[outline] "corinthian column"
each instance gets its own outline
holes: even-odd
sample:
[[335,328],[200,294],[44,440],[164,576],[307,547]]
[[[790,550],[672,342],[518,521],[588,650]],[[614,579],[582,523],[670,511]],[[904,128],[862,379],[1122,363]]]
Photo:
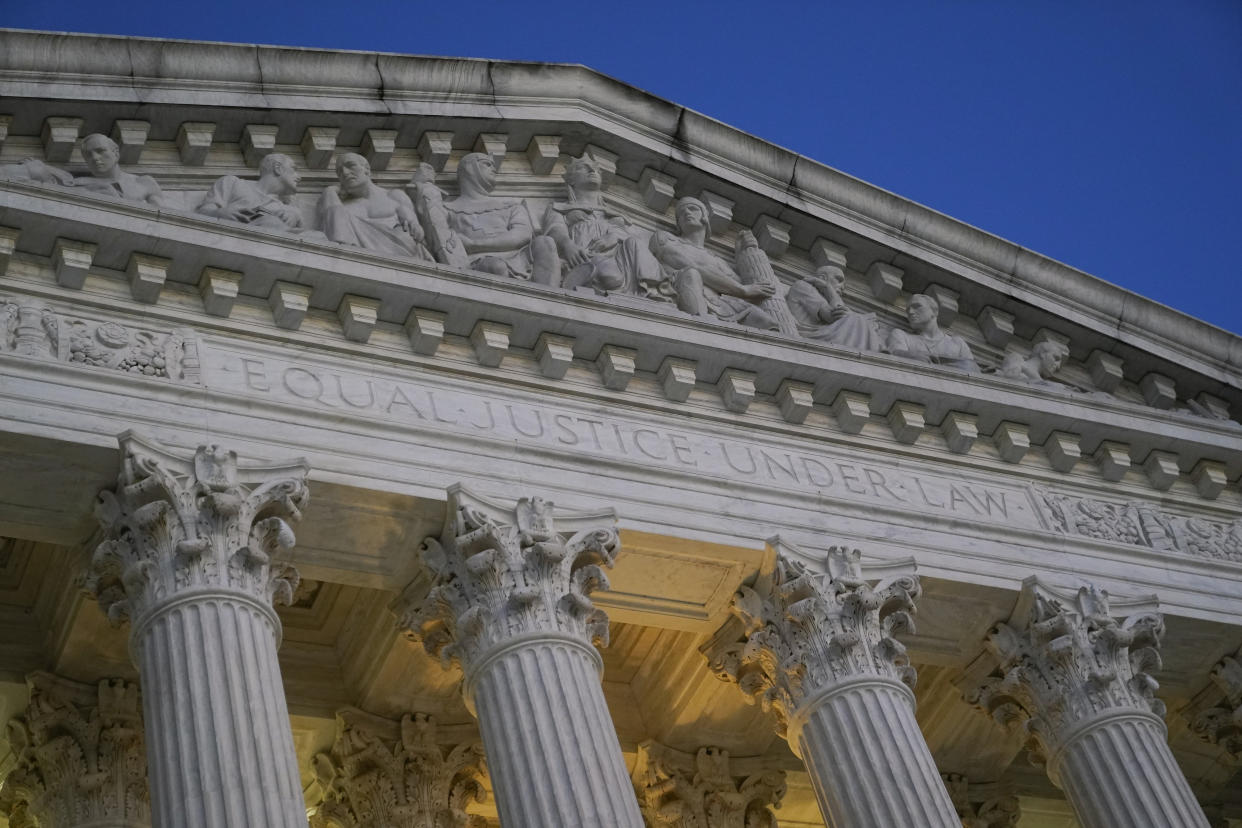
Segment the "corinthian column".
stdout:
[[462,667],[464,701],[478,719],[501,823],[512,828],[579,828],[585,826],[636,828],[643,825],[600,682],[602,660],[594,646],[607,644],[608,618],[590,602],[590,592],[608,587],[602,567],[611,565],[619,547],[612,512],[553,514],[553,503],[525,497],[512,506],[473,495],[458,485],[449,489],[443,536],[426,540],[421,551],[425,572],[408,587],[396,605],[402,626],[432,654]]
[[806,554],[776,538],[769,543],[777,549],[774,571],[753,588],[742,586],[732,605],[733,618],[704,649],[716,673],[723,679],[736,682],[747,697],[773,713],[778,732],[805,763],[827,824],[844,828],[889,828],[916,824],[922,828],[956,828],[961,825],[914,715],[914,671],[894,633],[913,627],[909,617],[921,589],[911,561],[888,569],[888,575],[873,583],[862,574],[859,551],[836,546],[828,552],[826,573],[811,572],[804,562]]
[[1035,763],[1045,765],[1050,779],[1063,789],[1083,828],[1207,828],[1208,823],[1168,745],[1163,703],[1153,696],[1158,686],[1148,671],[1160,668],[1158,650],[1164,622],[1156,611],[1136,612],[1120,622],[1111,615],[1107,593],[1087,586],[1074,593],[1056,592],[1033,578],[1025,582],[1022,598],[1010,622],[995,625],[986,642],[998,669],[967,693],[967,698],[1003,724],[1022,727],[1028,737],[1027,747]]
[[288,713],[276,654],[281,630],[272,600],[289,601],[299,579],[295,570],[272,559],[295,540],[287,520],[296,520],[307,499],[304,461],[281,466],[239,467],[235,453],[201,446],[192,458],[183,458],[127,433],[121,436],[122,468],[116,493],[102,493],[98,513],[108,538],[94,550],[86,583],[114,624],[131,619],[130,652],[141,676],[154,823],[161,828],[288,828],[307,825]]
[[138,687],[119,679],[105,680],[95,685],[81,684],[46,673],[35,673],[28,677],[30,700],[24,717],[14,718],[7,723],[9,742],[17,763],[0,788],[0,812],[13,828],[148,828],[151,824]]

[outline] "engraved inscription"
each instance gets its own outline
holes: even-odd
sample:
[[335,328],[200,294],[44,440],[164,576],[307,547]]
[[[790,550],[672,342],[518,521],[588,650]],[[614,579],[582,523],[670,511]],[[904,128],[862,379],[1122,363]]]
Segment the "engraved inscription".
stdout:
[[958,518],[1040,528],[1040,522],[1025,490],[899,470],[832,456],[820,450],[812,452],[791,451],[691,430],[678,430],[612,417],[559,410],[550,406],[490,398],[481,394],[318,368],[279,360],[210,351],[206,360],[209,386],[245,394],[259,394],[349,414],[376,417],[462,433],[480,433],[514,442],[567,448],[647,465],[654,465],[781,488],[817,492],[847,501],[864,501],[922,512],[937,512]]

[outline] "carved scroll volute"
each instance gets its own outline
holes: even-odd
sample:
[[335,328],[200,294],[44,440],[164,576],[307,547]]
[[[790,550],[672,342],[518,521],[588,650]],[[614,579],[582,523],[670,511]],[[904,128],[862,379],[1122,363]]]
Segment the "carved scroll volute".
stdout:
[[337,713],[337,737],[331,750],[314,757],[313,765],[322,800],[311,816],[311,828],[387,828],[396,824],[432,828],[486,828],[486,819],[466,813],[468,805],[486,800],[482,781],[486,769],[481,743],[470,741],[451,746],[440,745],[433,717],[422,713],[406,714],[399,723],[348,708]]
[[966,692],[967,699],[1005,726],[1022,728],[1027,737],[1026,746],[1035,765],[1044,765],[1055,755],[1080,723],[1108,710],[1132,710],[1163,717],[1166,706],[1154,695],[1158,685],[1150,674],[1160,668],[1159,645],[1164,629],[1161,616],[1156,611],[1138,611],[1119,621],[1111,615],[1109,595],[1093,586],[1084,586],[1072,594],[1060,594],[1031,578],[1024,589],[1022,602],[1012,621],[995,625],[986,643],[998,666],[995,671]]
[[297,522],[309,499],[305,460],[277,466],[239,466],[236,454],[216,446],[200,446],[192,458],[183,457],[127,432],[119,438],[123,464],[116,491],[101,493],[96,511],[106,537],[92,554],[85,584],[114,624],[131,617],[135,621],[173,596],[190,591],[224,591],[243,594],[269,607],[273,601],[289,602],[299,580],[295,569],[274,559],[295,542],[291,525]]
[[538,497],[523,498],[511,505],[474,495],[458,485],[449,489],[446,519],[441,537],[425,540],[420,552],[425,571],[394,604],[401,625],[412,639],[421,641],[429,653],[468,669],[493,648],[521,635],[550,634],[568,636],[599,647],[608,644],[608,617],[593,605],[591,593],[609,587],[604,569],[611,566],[619,549],[614,513],[554,513],[553,504]]
[[914,602],[920,594],[919,580],[913,573],[913,565],[875,581],[863,577],[859,550],[836,546],[829,550],[824,573],[811,572],[806,563],[808,556],[789,543],[777,539],[769,543],[778,550],[770,583],[758,588],[742,586],[736,594],[731,609],[734,621],[724,627],[704,649],[714,672],[724,680],[736,682],[747,698],[775,714],[778,732],[786,737],[790,720],[802,704],[845,678],[867,676],[894,679],[913,687],[916,675],[896,634],[913,631]]

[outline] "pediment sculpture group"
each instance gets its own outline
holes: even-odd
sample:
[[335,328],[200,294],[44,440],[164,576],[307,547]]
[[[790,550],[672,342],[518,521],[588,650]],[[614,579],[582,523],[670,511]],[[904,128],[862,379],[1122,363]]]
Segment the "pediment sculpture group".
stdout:
[[[907,302],[908,330],[883,328],[874,314],[851,310],[844,302],[845,272],[835,265],[824,266],[784,288],[750,230],[740,232],[732,262],[706,248],[711,231],[707,206],[694,196],[675,202],[675,231],[642,229],[605,202],[602,169],[589,155],[570,160],[564,173],[565,200],[549,203],[537,228],[526,200],[493,195],[497,173],[494,159],[477,151],[462,157],[457,170],[458,195],[450,198],[436,185],[434,168],[422,163],[405,189],[386,189],[374,183],[367,158],[351,152],[336,157],[337,183],[324,189],[317,206],[319,230],[309,228],[293,200],[301,178],[291,157],[275,152],[262,157],[256,182],[229,175],[218,179],[195,210],[200,214],[263,228],[303,234],[392,256],[413,258],[549,285],[631,295],[672,304],[686,313],[783,333],[857,351],[882,352],[926,364],[942,365],[969,373],[991,373],[1035,386],[1101,393],[1054,380],[1069,354],[1065,344],[1049,339],[1036,344],[1029,356],[1011,352],[999,366],[982,370],[964,339],[939,327],[937,300],[918,293]],[[159,208],[167,207],[155,179],[121,170],[119,146],[104,134],[90,134],[80,142],[88,175],[74,175],[33,158],[0,168],[0,177],[73,187]]]

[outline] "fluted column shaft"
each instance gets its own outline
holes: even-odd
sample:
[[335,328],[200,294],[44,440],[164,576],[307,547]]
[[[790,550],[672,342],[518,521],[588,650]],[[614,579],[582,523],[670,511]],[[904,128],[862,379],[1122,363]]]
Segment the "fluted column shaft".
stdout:
[[1059,782],[1083,828],[1209,828],[1206,818],[1169,748],[1165,724],[1151,713],[1133,711],[1112,714],[1081,729],[1049,764],[1050,775]]
[[277,654],[281,626],[272,602],[290,602],[299,579],[295,569],[276,558],[294,543],[292,528],[308,499],[306,463],[240,467],[235,453],[202,445],[192,457],[181,456],[127,433],[121,437],[122,469],[115,492],[102,492],[97,512],[108,536],[93,552],[86,582],[113,623],[131,620],[130,649],[143,686],[153,824],[157,828],[303,828],[307,822]]
[[475,495],[458,485],[449,488],[445,524],[440,537],[425,539],[420,554],[425,574],[413,580],[396,603],[402,626],[431,653],[462,667],[464,701],[478,719],[501,822],[507,828],[642,827],[642,820],[601,685],[602,661],[595,647],[608,643],[607,614],[595,607],[589,595],[609,586],[604,568],[611,566],[620,547],[613,512],[554,513],[553,504],[537,497],[505,503]]
[[1127,602],[1135,609],[1124,618],[1114,617],[1109,593],[1087,584],[1072,592],[1029,578],[1010,621],[996,624],[987,637],[987,645],[997,668],[967,693],[967,698],[1005,725],[1020,728],[1028,736],[1027,747],[1039,764],[1045,764],[1051,781],[1063,789],[1083,828],[1208,828],[1208,823],[1168,745],[1164,703],[1155,695],[1158,685],[1151,673],[1160,667],[1159,649],[1164,627],[1154,596]]
[[913,693],[902,683],[886,679],[861,678],[847,681],[825,692],[801,710],[790,728],[791,743],[804,761],[825,821],[834,828],[890,828],[894,826],[937,826],[960,828],[960,821],[915,718]]
[[277,657],[278,622],[272,610],[240,596],[209,594],[173,603],[148,617],[131,638],[132,649],[142,680],[154,825],[180,828],[305,827],[306,819],[296,756]]
[[773,712],[777,731],[804,760],[825,819],[831,828],[888,828],[908,825],[923,828],[960,828],[960,821],[914,716],[914,671],[895,633],[911,630],[914,601],[922,593],[912,561],[884,565],[882,577],[873,581],[864,574],[859,550],[832,546],[816,572],[806,564],[812,557],[777,537],[768,542],[776,553],[774,570],[761,590],[743,585],[734,596],[731,619],[704,649],[717,675],[732,682]]
[[491,657],[471,681],[470,694],[477,714],[498,810],[505,825],[534,828],[576,828],[580,826],[642,826],[642,821],[599,678],[600,662],[595,650],[569,638],[524,641]]

